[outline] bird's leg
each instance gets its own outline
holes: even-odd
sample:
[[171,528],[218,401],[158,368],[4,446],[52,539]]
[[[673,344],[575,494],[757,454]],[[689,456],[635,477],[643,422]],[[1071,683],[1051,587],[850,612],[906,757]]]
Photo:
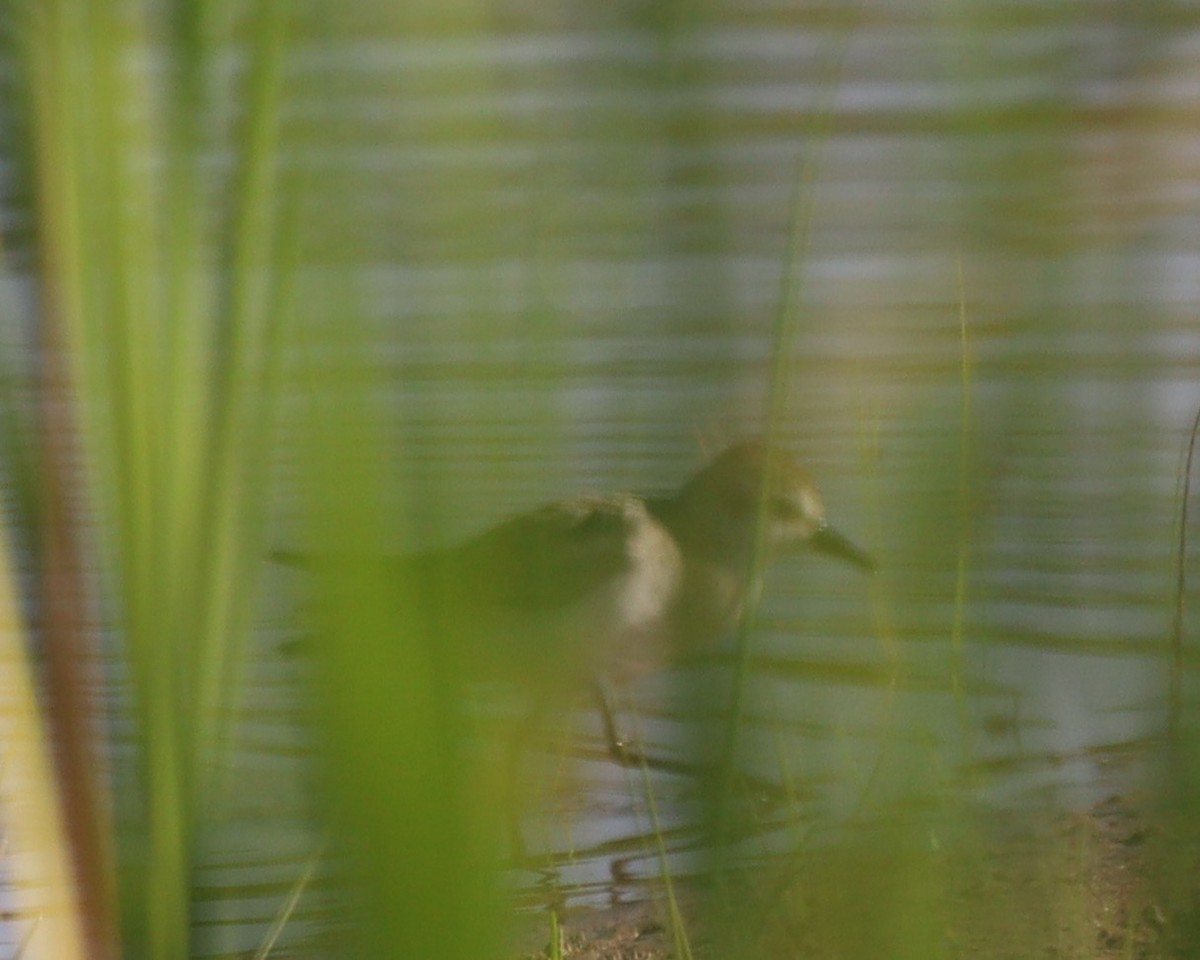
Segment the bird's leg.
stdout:
[[618,733],[610,698],[602,683],[596,679],[591,686],[592,693],[601,717],[607,747],[611,758],[621,766],[632,766],[638,764],[641,758],[631,749],[628,741],[621,737]]
[[629,741],[623,738],[618,734],[611,702],[606,690],[600,682],[594,681],[591,686],[592,693],[601,717],[608,751],[610,758],[622,767],[633,768],[648,768],[653,770],[685,775],[695,775],[698,769],[694,764],[649,756],[634,748]]

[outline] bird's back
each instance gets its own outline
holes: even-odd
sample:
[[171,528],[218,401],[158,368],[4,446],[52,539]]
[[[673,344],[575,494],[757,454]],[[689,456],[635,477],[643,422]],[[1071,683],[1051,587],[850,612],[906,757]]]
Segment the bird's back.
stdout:
[[640,657],[663,632],[664,622],[682,577],[682,561],[675,541],[636,496],[580,497],[548,505],[504,522],[463,545],[405,560],[400,572],[416,602],[424,605],[434,642],[448,644],[458,653],[461,667],[468,672],[499,675],[514,674],[523,679],[557,676],[571,686],[587,675],[621,673],[633,669],[627,662]]

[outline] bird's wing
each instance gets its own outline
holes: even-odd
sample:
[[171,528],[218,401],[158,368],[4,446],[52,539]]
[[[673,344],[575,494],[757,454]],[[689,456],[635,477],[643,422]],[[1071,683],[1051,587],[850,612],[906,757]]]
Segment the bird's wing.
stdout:
[[636,526],[646,515],[630,497],[577,498],[552,505],[509,519],[459,548],[445,551],[432,561],[440,579],[452,578],[463,587],[465,601],[481,606],[493,606],[521,613],[550,611],[577,601],[629,567],[628,543]]
[[[629,544],[640,523],[653,523],[640,500],[632,497],[585,497],[554,503],[505,521],[462,545],[403,557],[377,558],[412,601],[437,605],[451,614],[509,613],[517,615],[551,612],[574,603],[630,568]],[[314,567],[333,562],[332,558],[319,559],[299,552],[275,551],[271,557],[278,562],[295,567]]]

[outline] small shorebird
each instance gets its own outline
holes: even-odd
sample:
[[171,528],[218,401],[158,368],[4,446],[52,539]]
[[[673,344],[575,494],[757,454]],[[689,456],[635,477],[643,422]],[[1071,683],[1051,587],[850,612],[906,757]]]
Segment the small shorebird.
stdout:
[[510,518],[465,544],[399,561],[404,600],[428,631],[445,663],[457,676],[511,677],[547,700],[559,692],[574,696],[585,683],[598,691],[611,753],[618,757],[622,750],[600,683],[630,679],[720,639],[736,625],[748,594],[756,549],[768,560],[791,548],[807,545],[868,571],[874,569],[873,559],[827,524],[822,500],[812,479],[792,457],[753,441],[731,445],[694,475],[672,497],[646,498],[626,493],[568,499]]

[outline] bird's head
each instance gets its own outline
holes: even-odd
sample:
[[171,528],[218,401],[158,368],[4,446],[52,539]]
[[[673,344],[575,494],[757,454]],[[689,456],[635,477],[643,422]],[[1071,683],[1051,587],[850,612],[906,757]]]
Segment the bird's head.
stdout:
[[827,524],[823,501],[814,481],[793,457],[781,451],[771,451],[762,442],[746,441],[728,447],[686,483],[675,500],[681,523],[693,532],[693,547],[710,552],[714,556],[746,558],[753,549],[761,521],[762,546],[772,555],[805,545],[849,562],[865,570],[874,570],[874,560]]

